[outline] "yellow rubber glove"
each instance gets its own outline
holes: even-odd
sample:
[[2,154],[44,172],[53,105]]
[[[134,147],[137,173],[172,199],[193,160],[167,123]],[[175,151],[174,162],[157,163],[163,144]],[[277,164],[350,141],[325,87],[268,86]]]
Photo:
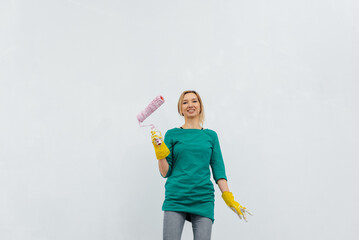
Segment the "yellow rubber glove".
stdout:
[[[156,157],[158,160],[166,158],[170,153],[169,149],[168,148],[164,142],[163,139],[162,135],[160,131],[153,131],[152,129],[151,134],[151,139],[155,150],[156,156]],[[160,143],[160,145],[157,144]]]
[[242,206],[237,202],[234,199],[232,192],[225,191],[222,193],[222,197],[228,206],[238,215],[241,220],[242,218],[242,216],[247,223],[246,215],[245,214],[247,213],[251,215],[252,217],[252,215],[246,208]]

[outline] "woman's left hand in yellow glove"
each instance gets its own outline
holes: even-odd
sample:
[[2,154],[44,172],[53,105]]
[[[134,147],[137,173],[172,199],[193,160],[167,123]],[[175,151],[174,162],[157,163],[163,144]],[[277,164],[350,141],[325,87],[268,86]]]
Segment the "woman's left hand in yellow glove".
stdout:
[[222,193],[222,197],[228,206],[242,219],[243,218],[247,223],[246,214],[247,213],[252,216],[252,215],[246,208],[242,206],[237,202],[234,199],[232,192],[225,191]]
[[168,148],[164,142],[163,139],[162,135],[160,131],[153,131],[152,129],[151,134],[151,139],[155,150],[156,158],[159,160],[166,158],[170,153],[169,149]]

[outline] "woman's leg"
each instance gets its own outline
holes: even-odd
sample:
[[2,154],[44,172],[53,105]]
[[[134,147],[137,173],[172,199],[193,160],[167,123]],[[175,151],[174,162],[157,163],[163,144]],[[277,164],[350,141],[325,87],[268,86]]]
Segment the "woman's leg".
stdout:
[[212,220],[206,217],[200,216],[193,214],[191,216],[193,233],[194,237],[194,240],[209,240],[211,239],[212,225]]
[[185,220],[186,216],[187,213],[182,212],[168,211],[164,211],[163,230],[163,240],[180,240],[181,238],[182,233]]

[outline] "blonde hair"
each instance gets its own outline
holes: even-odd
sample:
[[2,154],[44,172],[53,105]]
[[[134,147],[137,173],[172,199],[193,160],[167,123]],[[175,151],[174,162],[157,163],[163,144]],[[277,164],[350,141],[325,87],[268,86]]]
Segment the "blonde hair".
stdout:
[[203,127],[204,119],[205,121],[204,114],[204,109],[203,104],[201,98],[197,92],[193,90],[187,90],[181,93],[178,103],[178,114],[179,112],[180,116],[184,116],[183,112],[182,111],[182,104],[185,94],[190,93],[195,93],[199,101],[200,105],[200,109],[199,120],[201,127]]

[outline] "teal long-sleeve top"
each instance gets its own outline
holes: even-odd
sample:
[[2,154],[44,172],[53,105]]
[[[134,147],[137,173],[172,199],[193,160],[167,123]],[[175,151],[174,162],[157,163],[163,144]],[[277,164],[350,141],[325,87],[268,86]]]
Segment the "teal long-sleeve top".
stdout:
[[[209,218],[214,222],[214,213],[215,191],[211,179],[210,167],[211,167],[214,181],[217,183],[219,179],[227,179],[225,169],[217,133],[209,129],[192,129],[174,128],[167,131],[165,135],[164,141],[171,153],[165,158],[170,166],[166,175],[161,177],[167,178],[165,186],[165,199],[162,206],[162,211],[177,211],[191,213]],[[191,221],[188,214],[186,220]]]

